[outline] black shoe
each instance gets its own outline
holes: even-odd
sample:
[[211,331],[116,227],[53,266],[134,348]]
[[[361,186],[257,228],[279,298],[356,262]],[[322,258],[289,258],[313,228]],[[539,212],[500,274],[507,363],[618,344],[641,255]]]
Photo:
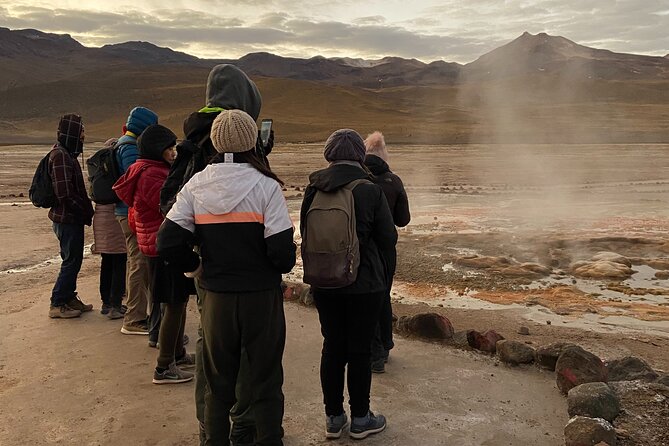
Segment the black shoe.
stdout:
[[108,304],[104,304],[104,302],[101,307],[100,313],[103,315],[107,315],[109,313],[112,308],[112,306]]
[[373,373],[382,374],[380,373],[385,373],[385,362],[384,358],[383,358],[376,360],[372,361],[371,366],[371,372]]

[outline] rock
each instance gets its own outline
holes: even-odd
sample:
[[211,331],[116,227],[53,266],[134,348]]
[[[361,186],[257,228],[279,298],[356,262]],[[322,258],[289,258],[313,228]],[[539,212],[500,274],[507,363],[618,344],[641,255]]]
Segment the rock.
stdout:
[[619,439],[626,445],[669,445],[669,430],[666,423],[669,419],[669,387],[656,383],[648,383],[640,381],[618,381],[609,384],[620,400],[620,404],[623,409],[615,421],[615,425],[618,432]]
[[583,261],[574,263],[570,266],[572,274],[579,277],[601,279],[626,279],[632,276],[634,272],[630,267],[624,264],[607,260],[599,260],[597,261]]
[[612,425],[606,420],[599,418],[592,418],[577,416],[569,420],[564,430],[565,442],[565,446],[591,446],[603,442],[611,446],[616,446],[616,434]]
[[313,305],[314,301],[313,294],[311,287],[305,287],[302,291],[301,295],[300,296],[300,301],[303,305],[308,306],[309,306]]
[[541,347],[536,350],[535,359],[536,364],[541,368],[553,371],[555,370],[555,366],[559,357],[563,350],[567,347],[575,346],[574,344],[559,342],[542,347]]
[[529,328],[525,326],[521,326],[520,328],[519,326],[518,334],[525,335],[529,335],[530,333]]
[[477,350],[494,354],[496,351],[496,343],[505,338],[493,330],[489,330],[482,334],[474,330],[469,330],[467,334],[469,346]]
[[669,387],[669,373],[666,373],[661,375],[656,379],[655,383],[661,384],[666,386]]
[[556,378],[557,386],[564,395],[572,388],[581,384],[592,382],[606,382],[608,378],[606,367],[599,357],[577,346],[571,346],[564,349],[557,360],[556,367]]
[[569,390],[567,399],[568,405],[568,412],[571,417],[578,415],[593,418],[603,418],[611,423],[617,417],[620,411],[620,403],[618,398],[612,389],[607,384],[600,382],[587,383],[582,384]]
[[630,381],[641,380],[651,382],[658,378],[658,374],[643,360],[636,357],[630,356],[610,361],[606,364],[608,371],[609,381]]
[[397,325],[399,330],[407,334],[423,338],[437,340],[443,340],[453,338],[454,330],[452,324],[446,317],[436,313],[423,313],[408,317],[404,316],[399,318]]
[[451,344],[456,347],[462,349],[469,349],[470,347],[468,340],[468,331],[459,331],[455,332],[451,340]]
[[591,257],[590,261],[607,261],[624,265],[631,267],[632,263],[630,259],[614,252],[602,251]]
[[654,276],[654,278],[661,280],[664,280],[669,279],[669,271],[665,270],[663,271],[657,271]]
[[506,340],[499,340],[496,345],[496,351],[501,361],[512,365],[527,364],[534,362],[535,353],[534,349],[521,342]]
[[456,266],[471,267],[469,268],[486,269],[493,268],[500,269],[511,265],[512,264],[511,260],[505,257],[482,256],[478,255],[471,255],[457,258],[453,261]]

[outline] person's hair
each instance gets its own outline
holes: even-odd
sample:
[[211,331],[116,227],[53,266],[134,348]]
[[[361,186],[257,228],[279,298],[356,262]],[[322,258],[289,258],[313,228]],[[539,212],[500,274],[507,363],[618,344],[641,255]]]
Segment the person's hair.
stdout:
[[[233,159],[235,163],[248,163],[261,173],[266,176],[273,179],[283,186],[284,182],[273,172],[271,170],[267,164],[259,159],[255,152],[255,148],[248,151],[236,153],[233,154]],[[221,163],[224,162],[224,153],[217,153],[210,161],[211,164]]]

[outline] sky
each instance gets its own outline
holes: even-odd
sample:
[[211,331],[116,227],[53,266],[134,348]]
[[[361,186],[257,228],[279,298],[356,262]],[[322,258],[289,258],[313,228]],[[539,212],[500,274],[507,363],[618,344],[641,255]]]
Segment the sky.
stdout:
[[284,56],[306,58],[314,56],[378,59],[387,56],[466,63],[526,32],[559,35],[584,45],[621,52],[663,56],[669,54],[669,0],[382,0],[316,0],[306,1],[284,0],[154,0],[133,1],[84,0],[3,0],[0,4],[0,26],[12,29],[33,28],[48,32],[69,34],[87,47],[140,40],[206,58],[237,58],[252,52],[264,51]]

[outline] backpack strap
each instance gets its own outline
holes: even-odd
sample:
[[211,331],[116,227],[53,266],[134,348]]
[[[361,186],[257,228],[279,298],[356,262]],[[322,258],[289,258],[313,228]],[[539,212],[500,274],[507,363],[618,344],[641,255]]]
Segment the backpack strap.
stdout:
[[357,186],[364,183],[368,183],[373,184],[367,179],[357,179],[350,182],[342,187],[351,191]]

